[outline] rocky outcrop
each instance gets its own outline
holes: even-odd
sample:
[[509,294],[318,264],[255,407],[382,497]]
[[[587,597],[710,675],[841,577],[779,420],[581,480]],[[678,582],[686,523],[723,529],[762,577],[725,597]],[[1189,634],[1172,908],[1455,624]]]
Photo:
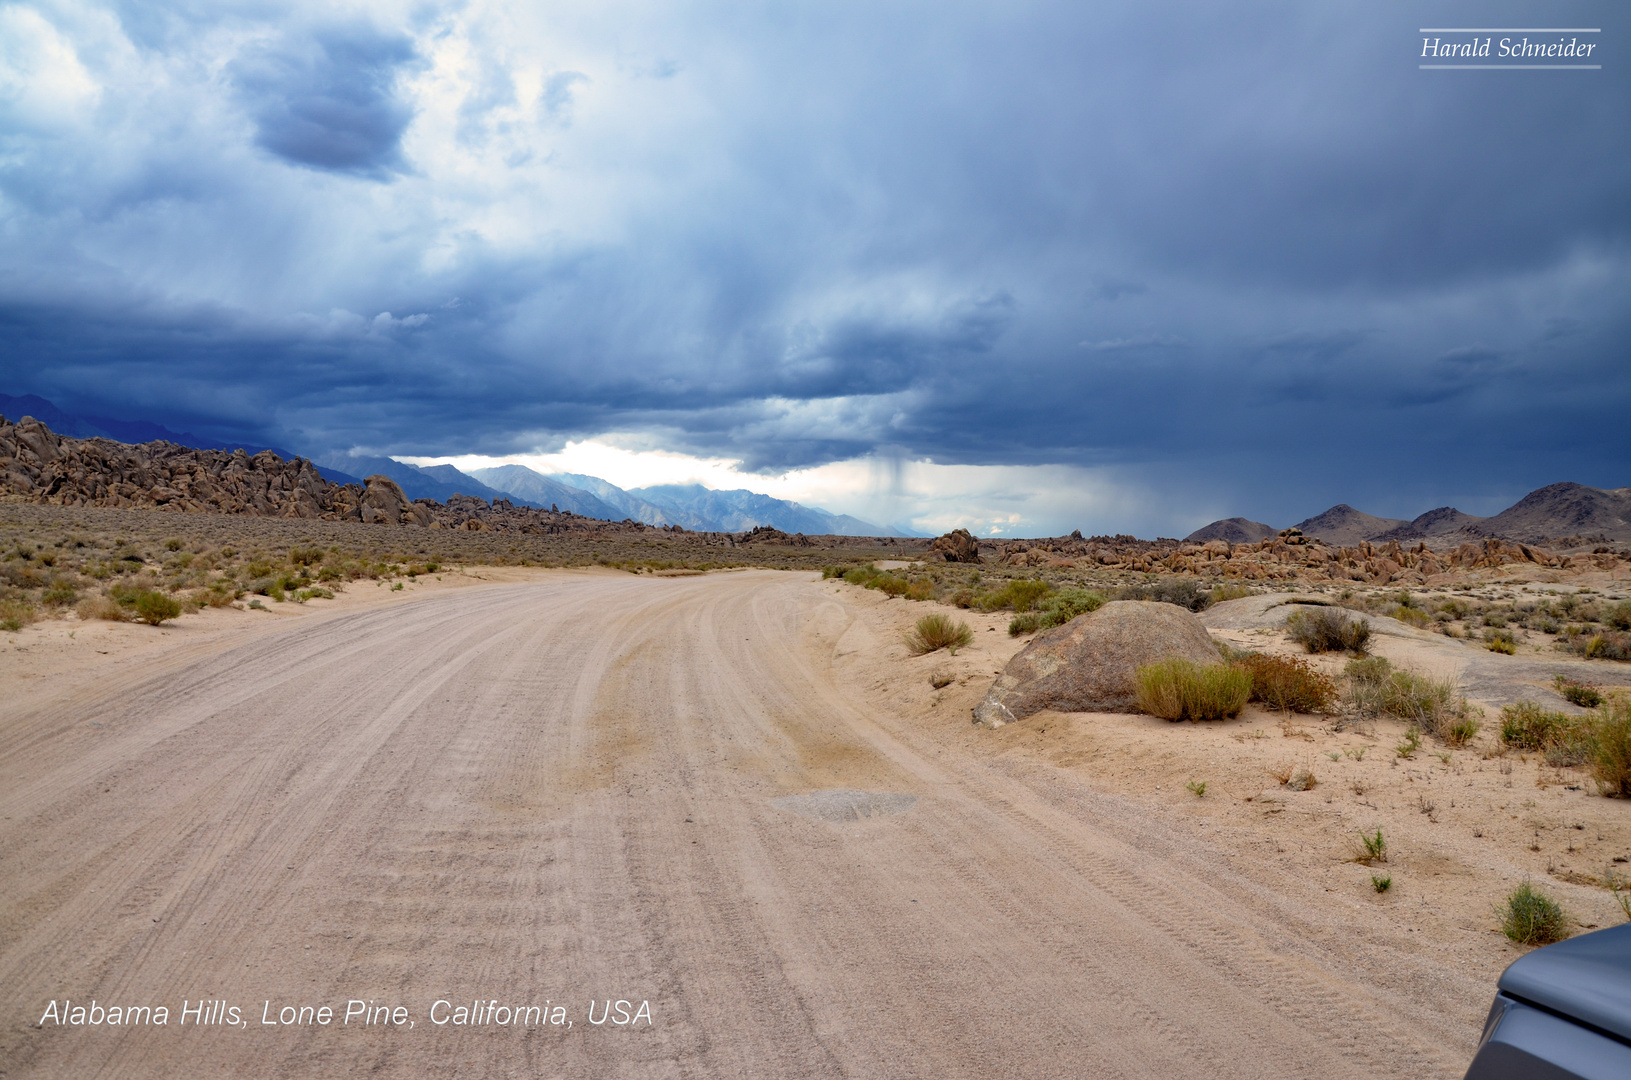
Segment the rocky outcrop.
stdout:
[[926,558],[932,561],[941,561],[955,563],[978,563],[982,561],[978,553],[978,542],[967,529],[956,529],[935,539],[930,546]]
[[99,438],[80,440],[58,436],[37,420],[27,417],[13,425],[0,416],[0,497],[53,505],[130,507],[297,518],[339,518],[353,509],[362,492],[354,486],[343,487],[325,480],[308,460],[297,458],[286,460],[267,450],[251,456],[242,451],[198,450],[164,442],[130,445]]
[[408,498],[397,483],[384,475],[369,476],[364,486],[336,484],[325,479],[308,459],[285,459],[274,453],[195,449],[168,442],[125,444],[102,438],[77,439],[60,436],[30,416],[13,424],[0,416],[0,500],[52,505],[153,509],[179,512],[354,521],[373,524],[580,535],[600,535],[652,529],[640,523],[602,521],[568,513],[519,508],[503,498],[490,503],[476,497],[454,497],[452,506]]
[[436,519],[429,506],[410,501],[397,483],[385,475],[371,475],[365,481],[367,487],[347,517],[365,524],[373,524],[430,526]]
[[995,728],[1046,709],[1073,712],[1135,712],[1137,667],[1174,657],[1201,663],[1217,663],[1221,656],[1197,616],[1175,605],[1148,601],[1115,601],[1038,636],[1008,663],[974,713],[974,722]]

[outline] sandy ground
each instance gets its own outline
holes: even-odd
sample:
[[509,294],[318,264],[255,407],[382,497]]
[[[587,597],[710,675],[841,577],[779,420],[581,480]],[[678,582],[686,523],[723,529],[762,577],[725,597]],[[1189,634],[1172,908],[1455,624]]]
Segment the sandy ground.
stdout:
[[[290,612],[212,612],[163,629],[58,622],[7,636],[0,663],[0,1076],[1025,1076],[1459,1076],[1469,1059],[1496,975],[1517,953],[1494,929],[1493,904],[1521,876],[1545,878],[1584,925],[1615,918],[1608,891],[1557,877],[1631,854],[1631,805],[1595,797],[1573,775],[1474,750],[1397,759],[1389,725],[1337,733],[1318,720],[1253,713],[1224,725],[1171,725],[1147,717],[1043,714],[993,733],[969,725],[969,710],[1014,650],[1003,617],[968,615],[978,640],[956,656],[908,657],[899,637],[929,607],[790,572],[754,571],[662,578],[604,571],[512,571],[502,581],[432,580],[394,594],[365,585]],[[91,1004],[169,1008],[167,1026],[59,1025],[42,1014]],[[1358,829],[1381,826],[1395,853],[1383,869],[1342,861]],[[1314,790],[1287,793],[1266,772],[1291,757],[1318,772]],[[651,1020],[590,1022],[617,999]],[[220,1002],[221,1023],[179,1022],[199,1001]],[[515,1005],[540,1007],[534,1026],[501,1023]],[[1220,629],[1282,647],[1273,630]],[[480,1022],[438,1024],[475,1001]],[[1396,878],[1385,896],[1368,884],[1379,869]],[[1381,651],[1436,646],[1387,637]]]

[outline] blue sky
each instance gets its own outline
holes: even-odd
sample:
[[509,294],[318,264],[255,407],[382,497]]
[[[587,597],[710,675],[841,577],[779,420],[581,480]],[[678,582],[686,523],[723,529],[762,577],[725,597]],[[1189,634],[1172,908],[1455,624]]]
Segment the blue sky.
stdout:
[[[1341,500],[1392,517],[1447,504],[1485,514],[1550,481],[1631,484],[1631,99],[1622,8],[1606,4],[825,3],[0,4],[0,392],[41,394],[66,408],[316,451],[351,448],[424,460],[594,463],[624,486],[687,479],[760,490],[886,523],[1030,535],[1082,531],[1180,535],[1216,516],[1241,514],[1283,526]],[[1598,71],[1418,71],[1422,26],[1596,27]]]

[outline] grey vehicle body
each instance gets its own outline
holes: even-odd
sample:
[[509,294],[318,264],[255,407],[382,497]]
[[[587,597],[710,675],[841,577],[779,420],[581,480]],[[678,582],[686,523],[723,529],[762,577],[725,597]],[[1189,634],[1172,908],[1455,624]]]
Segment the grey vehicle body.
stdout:
[[1579,936],[1532,952],[1513,962],[1503,974],[1476,1054],[1464,1080],[1628,1080],[1631,1076],[1631,923]]

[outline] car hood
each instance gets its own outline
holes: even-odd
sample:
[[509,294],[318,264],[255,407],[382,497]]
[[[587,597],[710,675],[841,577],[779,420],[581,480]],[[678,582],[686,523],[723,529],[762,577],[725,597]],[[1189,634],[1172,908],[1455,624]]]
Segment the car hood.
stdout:
[[1533,952],[1512,963],[1502,975],[1497,986],[1503,992],[1594,1027],[1631,1043],[1631,923],[1571,938]]

